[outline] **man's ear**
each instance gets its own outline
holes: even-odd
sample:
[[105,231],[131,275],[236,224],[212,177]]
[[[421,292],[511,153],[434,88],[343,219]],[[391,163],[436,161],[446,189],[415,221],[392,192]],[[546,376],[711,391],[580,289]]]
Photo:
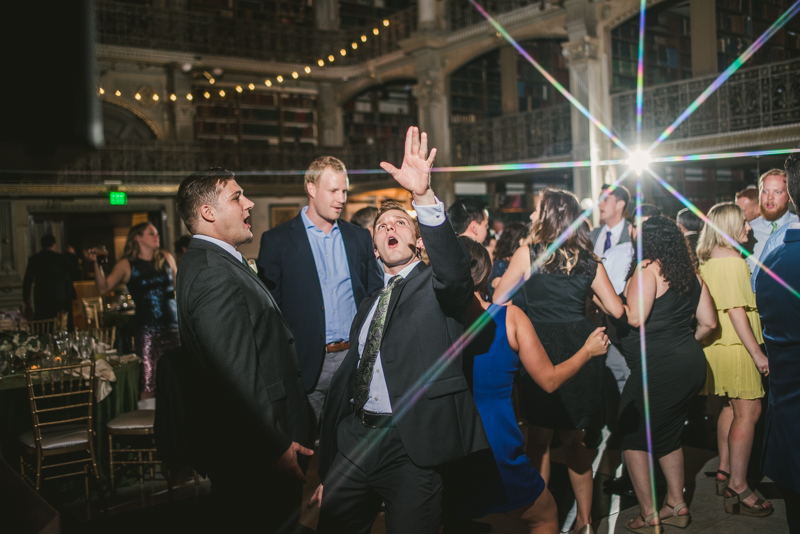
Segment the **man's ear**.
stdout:
[[416,248],[421,250],[425,249],[425,246],[423,241],[421,237],[418,237],[415,244]]
[[307,194],[310,198],[314,198],[316,194],[316,185],[312,182],[308,182],[305,187]]
[[212,223],[216,221],[216,216],[214,206],[209,204],[203,204],[200,209],[200,214],[201,218],[208,222]]
[[477,230],[480,224],[476,221],[474,220],[469,223],[467,231],[474,236],[478,234]]

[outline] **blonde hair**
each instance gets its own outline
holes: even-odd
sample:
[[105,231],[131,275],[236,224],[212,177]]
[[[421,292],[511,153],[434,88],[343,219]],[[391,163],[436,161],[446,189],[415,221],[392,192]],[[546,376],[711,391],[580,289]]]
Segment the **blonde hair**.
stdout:
[[317,185],[320,176],[327,167],[331,168],[333,172],[347,175],[346,167],[342,161],[332,156],[323,156],[314,160],[309,166],[305,174],[304,181],[304,186],[307,192],[307,185],[310,183]]
[[[745,223],[743,210],[736,204],[732,202],[725,202],[714,205],[707,214],[708,219],[725,234],[736,240],[741,233]],[[716,246],[735,249],[724,236],[710,225],[705,224],[700,234],[696,251],[699,262],[703,264],[710,259],[712,251]]]
[[[136,238],[142,235],[149,226],[155,226],[148,222],[144,222],[136,225],[131,228],[128,234],[123,252],[122,257],[131,261],[139,258],[140,250],[139,244]],[[151,263],[156,271],[163,271],[168,265],[165,255],[161,249],[157,249],[154,253]]]
[[787,183],[787,175],[785,171],[781,169],[774,168],[767,171],[760,176],[758,180],[758,189],[759,194],[763,186],[763,182],[766,177],[770,176],[775,175],[779,176],[783,178],[784,183]]

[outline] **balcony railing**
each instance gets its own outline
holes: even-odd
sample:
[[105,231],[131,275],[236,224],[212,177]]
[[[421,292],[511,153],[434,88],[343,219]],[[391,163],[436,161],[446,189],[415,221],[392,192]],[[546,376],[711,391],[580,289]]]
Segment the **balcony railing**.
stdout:
[[[334,53],[338,64],[355,63],[400,49],[399,41],[408,37],[416,28],[416,7],[396,13],[388,18],[390,25],[386,27],[379,21],[367,28],[346,30],[324,31],[311,28],[237,18],[224,18],[205,13],[116,2],[109,0],[99,0],[97,4],[97,38],[100,43],[105,44],[239,57],[273,61],[313,63]],[[342,58],[338,52],[342,47],[351,53]],[[350,44],[357,39],[358,51],[351,50]],[[369,38],[364,44],[359,39],[362,34]],[[373,35],[373,27],[378,27],[379,36]]]
[[[684,139],[707,135],[722,134],[794,123],[800,123],[800,78],[797,73],[800,69],[800,60],[796,59],[752,68],[739,70],[724,83],[685,121],[672,134],[669,139]],[[705,77],[650,87],[644,89],[642,140],[648,143],[654,141],[717,77]],[[635,139],[635,107],[636,95],[635,91],[612,95],[613,123],[616,133],[626,142]]]
[[[467,0],[447,0],[446,6],[448,21],[448,29],[455,30],[471,26],[480,23],[487,21]],[[543,0],[488,0],[480,2],[489,14],[493,16],[531,5],[543,5]]]
[[491,119],[469,124],[451,124],[453,159],[454,165],[476,165],[516,161],[525,161],[569,155],[572,147],[571,132],[570,105],[563,104],[547,108]]
[[[329,147],[317,147],[309,145],[258,147],[228,143],[202,142],[175,143],[171,142],[127,142],[111,144],[96,152],[74,162],[57,175],[43,179],[61,182],[100,183],[106,180],[121,177],[127,182],[135,182],[139,184],[177,184],[191,172],[212,167],[222,167],[237,172],[252,171],[305,170],[313,159],[322,155],[333,155],[341,159],[350,170],[375,169],[381,172],[373,174],[354,173],[350,175],[351,183],[365,182],[388,177],[379,167],[380,161],[390,161],[397,165],[402,162],[404,146],[403,139],[395,142],[361,146]],[[252,182],[276,184],[302,184],[303,174],[281,175],[254,175],[242,174],[242,183]]]

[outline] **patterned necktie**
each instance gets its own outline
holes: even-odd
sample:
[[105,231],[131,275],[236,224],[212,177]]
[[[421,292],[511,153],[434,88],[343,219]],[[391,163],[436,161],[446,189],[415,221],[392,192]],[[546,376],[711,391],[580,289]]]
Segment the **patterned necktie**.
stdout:
[[771,224],[771,230],[770,235],[776,231],[778,227],[777,222],[773,221],[769,224]]
[[607,231],[606,236],[606,238],[603,251],[604,253],[612,246],[611,243],[611,239],[612,233],[611,231]]
[[369,330],[359,366],[357,370],[355,380],[354,402],[356,410],[362,408],[367,403],[374,366],[381,345],[386,315],[392,291],[397,284],[403,280],[403,276],[395,275],[381,292],[378,303]]
[[249,264],[247,260],[242,253],[241,257],[241,261],[248,270],[252,271],[252,269]]

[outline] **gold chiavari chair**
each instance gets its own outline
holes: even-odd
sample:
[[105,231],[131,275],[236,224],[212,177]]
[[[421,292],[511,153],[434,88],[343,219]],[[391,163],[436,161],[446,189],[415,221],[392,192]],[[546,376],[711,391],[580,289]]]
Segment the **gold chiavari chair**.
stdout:
[[[93,420],[95,377],[95,366],[93,362],[83,365],[68,365],[50,368],[29,369],[25,372],[33,422],[33,429],[20,435],[19,440],[21,447],[20,463],[22,476],[39,492],[44,481],[78,475],[84,475],[87,503],[89,499],[89,468],[92,473],[103,500],[97,466]],[[48,462],[53,456],[84,453],[84,457],[74,458],[58,463]]]
[[32,335],[41,335],[50,334],[56,331],[57,318],[52,319],[38,320],[25,322],[23,327]]
[[89,297],[82,299],[88,328],[101,328],[103,325],[103,321],[104,307],[103,300],[101,296]]

